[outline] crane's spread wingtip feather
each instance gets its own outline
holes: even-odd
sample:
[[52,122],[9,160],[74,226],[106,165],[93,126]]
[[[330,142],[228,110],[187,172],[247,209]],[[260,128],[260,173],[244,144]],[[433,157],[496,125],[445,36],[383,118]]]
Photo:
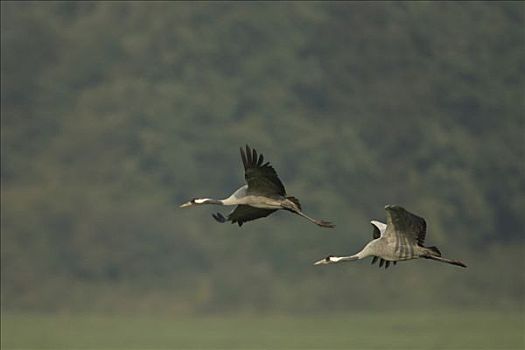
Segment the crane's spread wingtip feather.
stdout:
[[252,156],[251,151],[251,150],[249,146],[247,144],[246,147],[246,155],[247,165],[249,165],[252,163],[251,154]]
[[243,148],[241,146],[240,151],[242,160],[244,168],[246,169],[247,167],[247,161],[245,153]]
[[257,162],[257,166],[260,167],[262,164],[264,160],[263,154],[261,154],[260,153],[259,158]]
[[215,213],[217,214],[212,214],[212,216],[217,222],[221,223],[225,223],[227,221],[225,217],[220,213]]

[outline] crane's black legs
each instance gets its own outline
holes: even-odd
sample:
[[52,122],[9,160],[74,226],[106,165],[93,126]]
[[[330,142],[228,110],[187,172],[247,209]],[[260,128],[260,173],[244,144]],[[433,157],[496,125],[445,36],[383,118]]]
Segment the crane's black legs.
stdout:
[[437,256],[431,255],[425,255],[421,257],[423,258],[430,259],[438,261],[455,265],[460,266],[466,268],[467,266],[462,262],[458,260],[453,260]]
[[289,200],[285,201],[281,204],[281,205],[284,209],[292,212],[307,219],[317,225],[321,227],[328,228],[333,228],[336,226],[330,222],[323,220],[317,220],[310,217],[305,214],[298,208],[296,204]]
[[310,217],[305,214],[301,211],[295,210],[293,210],[293,212],[307,219],[317,225],[321,227],[328,228],[333,228],[336,226],[330,222],[323,220],[317,220]]

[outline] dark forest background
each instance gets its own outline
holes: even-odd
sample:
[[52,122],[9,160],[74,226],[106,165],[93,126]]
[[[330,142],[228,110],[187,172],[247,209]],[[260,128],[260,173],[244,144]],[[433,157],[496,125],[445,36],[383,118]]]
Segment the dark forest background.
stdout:
[[[1,245],[2,309],[10,311],[86,311],[198,313],[241,312],[309,313],[388,308],[446,307],[524,309],[525,118],[524,113],[525,43],[523,2],[149,2],[1,2]],[[251,144],[275,166],[289,193],[300,198],[307,214],[336,222],[336,230],[322,229],[286,212],[238,227],[214,222],[211,213],[230,209],[206,207],[179,209],[181,203],[193,197],[223,198],[244,183],[239,146]],[[427,245],[437,245],[445,256],[462,259],[470,266],[466,270],[429,261],[404,262],[385,271],[364,261],[319,268],[311,263],[329,254],[353,254],[371,238],[370,219],[385,220],[384,204],[399,204],[428,220]]]

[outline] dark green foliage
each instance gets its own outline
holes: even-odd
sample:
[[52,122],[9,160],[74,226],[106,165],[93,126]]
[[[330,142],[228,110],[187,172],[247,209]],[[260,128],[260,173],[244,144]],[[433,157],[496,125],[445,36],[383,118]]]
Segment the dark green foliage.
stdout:
[[[523,97],[525,72],[524,5],[519,2],[286,2],[282,3],[88,2],[1,2],[1,55],[2,307],[9,310],[116,309],[164,309],[193,312],[256,310],[306,311],[382,307],[387,296],[399,307],[434,304],[523,306],[524,280],[516,268],[523,266],[525,194],[524,102]],[[219,224],[209,216],[218,208],[178,209],[179,204],[193,197],[224,198],[245,182],[238,148],[246,143],[257,149],[276,170],[288,194],[299,197],[306,213],[332,221],[338,226],[330,232],[283,212],[239,227]],[[314,268],[310,263],[328,254],[354,253],[370,238],[369,219],[385,221],[384,204],[399,204],[427,219],[428,245],[438,245],[446,256],[461,258],[470,268],[463,270],[426,261],[406,262],[386,273],[357,262],[325,269]]]

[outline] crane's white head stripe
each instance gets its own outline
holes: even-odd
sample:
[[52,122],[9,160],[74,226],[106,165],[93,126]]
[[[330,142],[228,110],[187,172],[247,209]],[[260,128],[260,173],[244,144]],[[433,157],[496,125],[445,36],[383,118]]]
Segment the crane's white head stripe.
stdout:
[[199,204],[201,204],[206,203],[204,202],[211,200],[208,198],[205,198],[201,199],[196,199],[195,198],[194,203]]

